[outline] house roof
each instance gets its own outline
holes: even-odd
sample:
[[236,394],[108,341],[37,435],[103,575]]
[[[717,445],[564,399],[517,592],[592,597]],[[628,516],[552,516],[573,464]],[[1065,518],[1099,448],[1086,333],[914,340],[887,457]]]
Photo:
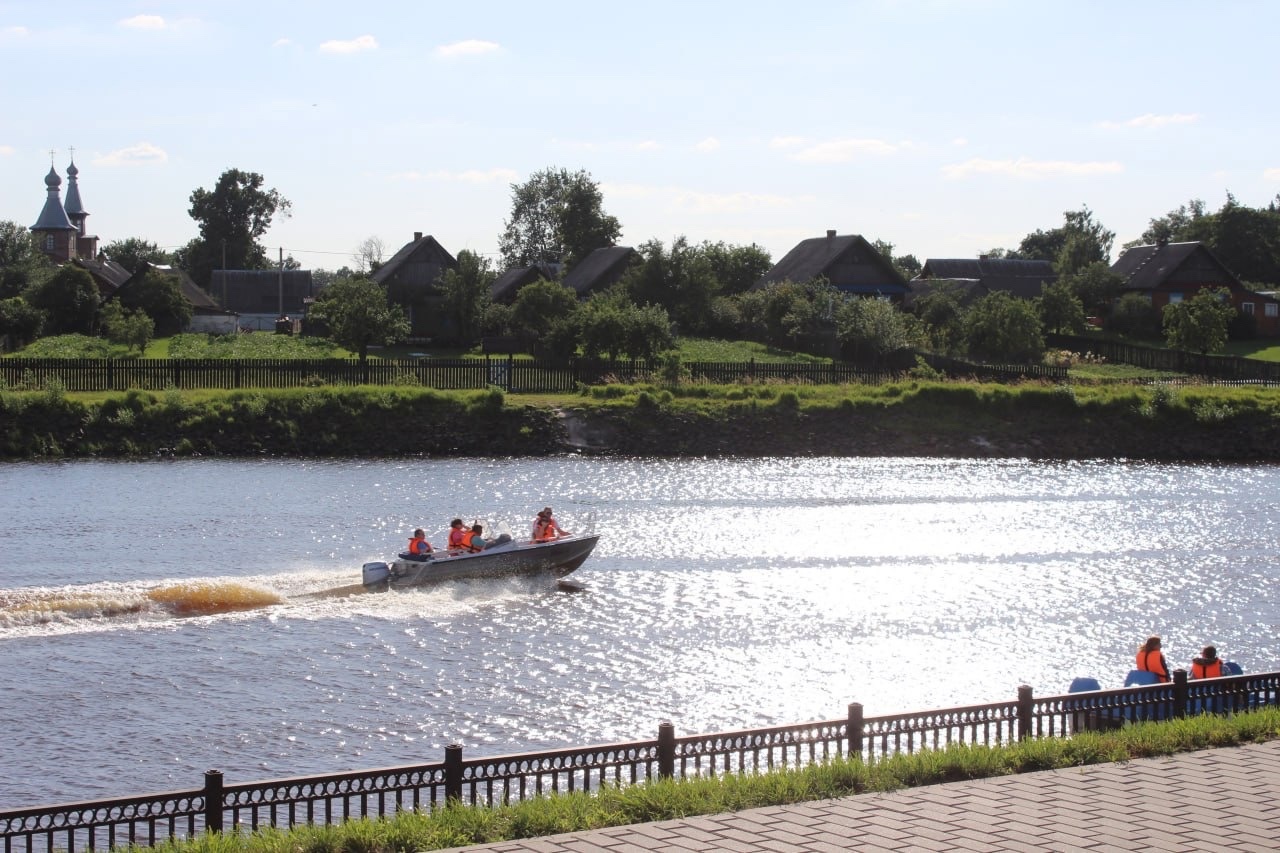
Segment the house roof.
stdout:
[[45,180],[47,191],[47,197],[43,208],[35,225],[31,226],[30,230],[34,231],[43,230],[47,231],[52,230],[79,231],[77,227],[72,224],[60,200],[60,193],[61,179],[57,174],[52,166]]
[[388,279],[393,277],[414,255],[421,251],[431,253],[438,252],[448,259],[448,266],[452,267],[456,266],[456,259],[448,252],[430,235],[415,234],[415,238],[403,246],[387,261],[369,276],[375,283],[384,284]]
[[939,259],[929,258],[921,269],[919,278],[968,279],[985,280],[989,278],[1005,279],[1024,278],[1034,278],[1043,281],[1052,281],[1058,278],[1050,261],[1038,260],[991,258],[977,258]]
[[521,287],[541,279],[554,280],[557,272],[552,265],[544,264],[535,264],[525,267],[520,267],[509,269],[496,279],[491,286],[491,299],[496,302],[509,302],[513,300]]
[[86,270],[93,278],[101,295],[108,298],[131,277],[132,273],[117,262],[108,259],[76,258],[71,262]]
[[798,244],[767,272],[751,289],[757,289],[786,280],[801,283],[824,277],[836,288],[847,293],[906,293],[906,279],[873,246],[860,235],[839,235],[829,230],[826,237],[804,239]]
[[216,301],[205,291],[198,286],[185,271],[168,265],[160,265],[143,262],[137,271],[130,276],[115,292],[114,296],[119,296],[120,292],[132,286],[134,282],[140,281],[150,270],[176,279],[183,297],[191,304],[196,313],[207,314],[215,313],[217,314],[232,313],[223,311]]
[[613,246],[594,250],[568,272],[563,281],[564,285],[574,290],[580,297],[616,281],[625,269],[627,263],[637,254],[633,248],[624,246]]
[[1125,289],[1136,290],[1150,290],[1159,287],[1193,256],[1201,254],[1207,257],[1221,272],[1226,280],[1238,287],[1242,286],[1234,274],[1223,265],[1207,246],[1198,241],[1169,243],[1133,247],[1123,252],[1110,269],[1125,279]]

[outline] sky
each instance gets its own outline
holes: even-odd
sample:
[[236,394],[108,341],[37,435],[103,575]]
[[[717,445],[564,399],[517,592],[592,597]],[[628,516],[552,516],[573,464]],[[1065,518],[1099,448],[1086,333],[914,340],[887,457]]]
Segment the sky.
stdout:
[[920,259],[972,257],[995,247],[1015,247],[1028,232],[1061,226],[1064,212],[1087,205],[1121,244],[1138,238],[1151,220],[1197,197],[1216,211],[1231,191],[1241,204],[1263,206],[1280,194],[1279,3],[1124,0],[863,0],[796,2],[415,2],[300,0],[67,0],[0,2],[0,219],[33,225],[45,201],[44,177],[52,163],[63,179],[73,151],[90,232],[106,242],[136,237],[173,249],[198,235],[188,197],[232,167],[258,173],[292,203],[292,217],[277,217],[261,242],[312,269],[350,266],[358,245],[373,236],[390,256],[421,230],[455,255],[463,248],[498,260],[498,241],[511,211],[511,187],[543,168],[585,169],[600,186],[605,211],[621,221],[623,246],[676,239],[760,245],[777,260],[798,242],[833,231],[884,240]]

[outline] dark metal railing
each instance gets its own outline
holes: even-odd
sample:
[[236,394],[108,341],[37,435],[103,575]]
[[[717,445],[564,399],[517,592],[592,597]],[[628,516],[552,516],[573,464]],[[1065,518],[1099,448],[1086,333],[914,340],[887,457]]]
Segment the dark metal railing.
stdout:
[[1024,685],[1012,701],[865,718],[861,703],[850,704],[845,718],[712,734],[676,736],[672,723],[660,724],[657,739],[488,757],[464,758],[462,745],[449,745],[441,762],[226,785],[220,771],[207,771],[202,789],[0,811],[0,832],[4,853],[74,853],[126,845],[153,846],[165,840],[189,838],[205,831],[241,831],[387,817],[406,811],[430,811],[452,800],[473,805],[497,805],[563,792],[596,790],[605,785],[628,785],[661,778],[691,778],[794,768],[839,757],[860,756],[864,761],[958,744],[993,745],[1205,713],[1228,714],[1280,703],[1280,671],[1189,682],[1186,671],[1177,670],[1171,683],[1039,697]]
[[[572,393],[582,384],[660,382],[660,365],[648,360],[538,360],[488,356],[478,359],[381,359],[364,361],[341,359],[110,359],[0,358],[0,387],[41,391],[56,385],[69,392],[96,392],[138,390],[284,388],[365,385],[406,385],[445,389],[484,389],[495,386],[514,393]],[[794,384],[880,384],[894,379],[898,373],[835,362],[828,364],[793,364],[750,361],[742,362],[683,362],[681,368],[690,380],[721,384],[772,382]],[[951,375],[999,381],[1042,380],[1066,381],[1067,369],[1040,365],[981,365],[929,355],[934,367]]]

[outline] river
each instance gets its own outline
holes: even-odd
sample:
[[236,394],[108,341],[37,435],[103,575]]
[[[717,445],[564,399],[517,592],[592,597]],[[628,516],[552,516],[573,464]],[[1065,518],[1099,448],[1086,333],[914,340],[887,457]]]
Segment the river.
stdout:
[[[1277,669],[1280,466],[889,459],[642,460],[566,457],[540,460],[71,462],[6,464],[0,467],[0,809],[193,787],[214,767],[232,782],[440,760],[449,742],[475,756],[653,737],[661,720],[683,734],[841,718],[852,700],[874,714],[1012,699],[1021,683],[1041,694],[1062,692],[1077,674],[1119,687],[1140,640],[1161,633],[1171,665],[1185,666],[1207,641],[1250,672]],[[586,590],[567,594],[548,584],[469,582],[423,591],[331,598],[310,595],[358,582],[360,564],[400,549],[418,525],[439,545],[453,515],[526,530],[535,510],[550,502],[565,528],[603,534],[594,556],[573,576]]]

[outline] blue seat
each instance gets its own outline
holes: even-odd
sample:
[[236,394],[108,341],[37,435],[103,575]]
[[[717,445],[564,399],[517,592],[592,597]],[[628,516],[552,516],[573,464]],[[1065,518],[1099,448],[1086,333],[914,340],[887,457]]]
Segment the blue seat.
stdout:
[[1160,683],[1158,676],[1154,673],[1147,671],[1134,669],[1129,671],[1124,682],[1124,687],[1135,686],[1141,686],[1152,685]]
[[1101,690],[1100,682],[1097,679],[1089,677],[1077,677],[1070,682],[1069,693],[1093,691]]

